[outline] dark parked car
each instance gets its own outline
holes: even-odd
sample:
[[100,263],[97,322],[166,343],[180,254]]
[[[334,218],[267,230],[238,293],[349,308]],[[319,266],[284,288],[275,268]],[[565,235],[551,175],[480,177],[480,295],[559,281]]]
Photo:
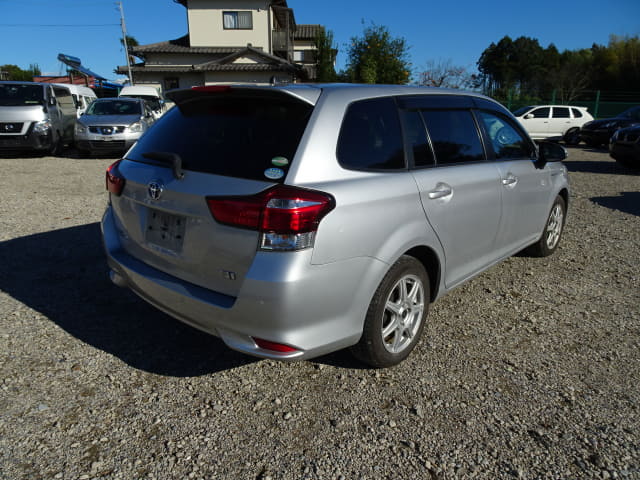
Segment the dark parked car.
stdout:
[[609,147],[610,156],[616,160],[620,164],[629,168],[640,169],[640,125],[636,126],[617,130],[613,135],[610,142]]
[[580,139],[590,146],[595,147],[608,144],[614,132],[618,129],[636,125],[640,125],[640,106],[635,106],[623,112],[615,117],[604,119],[596,120],[587,123],[582,126],[580,132]]

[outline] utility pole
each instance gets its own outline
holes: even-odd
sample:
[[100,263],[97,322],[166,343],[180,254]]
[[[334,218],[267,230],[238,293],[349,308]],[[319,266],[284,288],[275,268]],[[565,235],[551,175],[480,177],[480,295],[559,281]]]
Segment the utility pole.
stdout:
[[119,6],[120,15],[121,19],[121,26],[126,59],[128,72],[129,84],[133,86],[133,78],[131,68],[129,55],[128,48],[126,28],[123,9],[122,3],[123,2],[119,1],[115,3]]

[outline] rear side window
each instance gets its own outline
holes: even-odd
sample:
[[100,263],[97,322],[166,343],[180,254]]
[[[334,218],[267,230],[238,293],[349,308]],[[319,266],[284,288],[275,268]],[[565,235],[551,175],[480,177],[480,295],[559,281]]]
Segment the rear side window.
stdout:
[[396,170],[405,168],[403,144],[401,131],[397,109],[393,99],[388,97],[354,102],[348,108],[342,124],[338,142],[337,155],[340,164],[345,168],[359,170]]
[[250,97],[229,94],[223,96],[197,97],[180,104],[165,114],[138,142],[129,155],[130,159],[148,163],[143,154],[150,152],[168,152],[177,154],[181,157],[184,169],[226,176],[257,180],[283,181],[295,153],[313,107],[305,103],[283,97],[276,98]]
[[572,108],[571,110],[573,114],[574,118],[581,118],[583,116],[581,111],[575,108]]
[[479,161],[484,160],[484,151],[475,122],[469,110],[423,110],[423,115],[435,154],[437,165],[443,165]]

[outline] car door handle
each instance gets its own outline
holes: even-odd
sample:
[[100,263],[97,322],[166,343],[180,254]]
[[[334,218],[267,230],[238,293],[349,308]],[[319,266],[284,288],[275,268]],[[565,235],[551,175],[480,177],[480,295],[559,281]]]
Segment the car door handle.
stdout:
[[428,192],[429,199],[437,199],[452,195],[453,190],[450,186],[445,183],[440,183],[439,181],[434,189]]
[[518,183],[518,178],[512,174],[508,174],[507,177],[502,179],[502,184],[506,186],[514,186]]

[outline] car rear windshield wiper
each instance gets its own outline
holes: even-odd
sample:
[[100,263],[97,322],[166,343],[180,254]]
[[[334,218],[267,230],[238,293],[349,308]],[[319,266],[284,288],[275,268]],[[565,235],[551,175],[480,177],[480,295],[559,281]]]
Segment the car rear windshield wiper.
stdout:
[[142,154],[143,157],[153,160],[156,160],[161,162],[170,164],[172,167],[173,174],[176,179],[180,180],[184,178],[184,173],[182,170],[182,161],[181,157],[177,154],[172,152],[147,152]]

